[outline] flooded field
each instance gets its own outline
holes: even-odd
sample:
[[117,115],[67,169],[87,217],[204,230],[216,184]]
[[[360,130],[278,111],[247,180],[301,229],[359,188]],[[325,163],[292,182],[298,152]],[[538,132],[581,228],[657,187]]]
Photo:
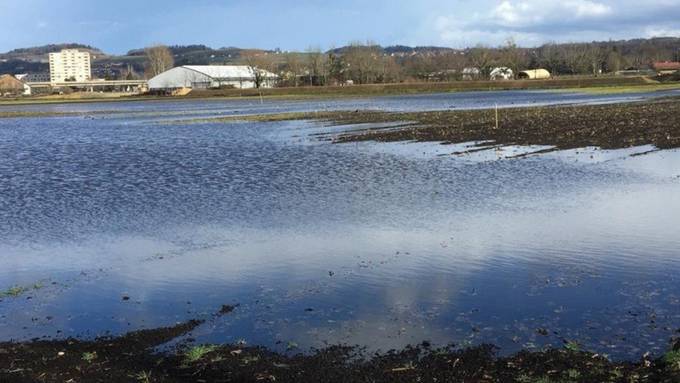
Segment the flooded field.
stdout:
[[[586,349],[620,359],[636,359],[647,352],[662,354],[680,325],[680,151],[670,149],[631,158],[632,153],[649,151],[648,147],[606,151],[590,148],[560,151],[524,158],[504,159],[522,147],[483,151],[464,156],[438,156],[456,149],[434,143],[390,143],[356,142],[336,145],[319,139],[366,126],[336,126],[310,121],[168,124],[180,118],[301,111],[370,109],[408,111],[630,101],[651,97],[647,94],[614,96],[512,91],[323,101],[214,101],[82,104],[14,107],[1,109],[85,113],[81,116],[0,119],[0,340],[99,336],[170,325],[192,319],[207,320],[191,334],[196,343],[235,343],[241,341],[282,351],[305,350],[336,344],[355,344],[382,351],[428,340],[434,345],[496,343],[503,353],[575,343]],[[223,305],[238,305],[230,315],[214,316]]]

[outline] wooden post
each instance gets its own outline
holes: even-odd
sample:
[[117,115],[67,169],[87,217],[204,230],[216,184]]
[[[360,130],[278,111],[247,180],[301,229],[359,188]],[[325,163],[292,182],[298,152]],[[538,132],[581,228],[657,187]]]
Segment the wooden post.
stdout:
[[495,112],[496,130],[500,129],[499,128],[499,119],[498,104],[496,104],[495,107]]

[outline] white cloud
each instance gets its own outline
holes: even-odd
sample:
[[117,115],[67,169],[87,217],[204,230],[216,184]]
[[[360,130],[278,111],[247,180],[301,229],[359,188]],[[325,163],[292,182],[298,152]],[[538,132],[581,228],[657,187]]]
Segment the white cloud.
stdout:
[[[479,0],[473,5],[465,4],[464,8],[452,6],[448,8],[444,5],[428,21],[425,28],[429,28],[430,42],[435,34],[439,44],[461,47],[482,43],[490,45],[502,44],[507,38],[512,37],[521,45],[533,46],[552,41],[562,42],[619,39],[659,36],[680,36],[676,21],[680,15],[680,0],[647,0],[642,7],[639,2],[627,0]],[[420,35],[427,36],[426,32]]]
[[680,37],[680,29],[676,28],[670,28],[659,26],[650,26],[645,29],[645,37]]
[[510,37],[514,38],[515,40],[524,44],[530,44],[534,45],[540,43],[540,38],[534,34],[521,32],[495,29],[489,29],[475,28],[453,17],[439,16],[434,23],[439,41],[452,46],[461,47],[473,46],[479,43],[498,45],[503,43]]
[[500,25],[512,27],[528,27],[548,22],[597,18],[609,15],[613,12],[611,7],[605,4],[587,0],[568,0],[557,2],[538,1],[534,0],[514,1],[505,0],[494,8],[489,19]]

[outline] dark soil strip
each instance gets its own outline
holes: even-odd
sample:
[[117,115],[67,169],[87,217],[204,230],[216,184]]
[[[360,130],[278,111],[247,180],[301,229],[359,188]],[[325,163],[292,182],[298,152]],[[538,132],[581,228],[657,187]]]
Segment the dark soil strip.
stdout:
[[[534,145],[556,146],[559,150],[595,146],[605,149],[615,149],[650,144],[662,149],[680,147],[680,99],[665,99],[657,101],[621,104],[588,106],[565,106],[500,109],[497,129],[495,110],[421,112],[413,113],[365,112],[359,111],[330,113],[322,117],[340,124],[377,123],[403,121],[415,121],[414,125],[392,130],[368,130],[350,132],[332,137],[335,143],[362,141],[441,141],[455,143],[478,141],[492,141],[497,144]],[[310,114],[309,119],[316,118]]]
[[614,363],[601,356],[579,351],[574,344],[569,344],[562,350],[555,349],[539,352],[524,351],[510,357],[498,358],[492,345],[462,350],[452,348],[432,349],[428,343],[366,358],[359,348],[336,346],[307,355],[286,356],[260,348],[235,345],[191,347],[184,345],[169,353],[154,353],[154,347],[192,331],[200,322],[192,321],[175,327],[140,331],[117,338],[104,338],[93,341],[68,340],[62,341],[38,341],[30,343],[0,343],[0,382],[259,382],[516,382],[680,382],[680,342],[659,360],[644,359],[636,363]]

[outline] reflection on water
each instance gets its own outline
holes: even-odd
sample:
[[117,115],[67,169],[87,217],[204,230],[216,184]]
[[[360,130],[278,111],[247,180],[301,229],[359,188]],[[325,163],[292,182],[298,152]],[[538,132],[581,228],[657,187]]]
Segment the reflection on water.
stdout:
[[[680,324],[679,262],[680,152],[668,150],[630,158],[631,151],[574,150],[508,160],[520,147],[451,157],[456,148],[434,144],[328,144],[309,135],[346,129],[305,122],[209,124],[187,126],[150,124],[141,119],[106,116],[102,119],[62,118],[1,120],[0,129],[0,288],[38,285],[20,298],[5,298],[0,304],[0,339],[28,339],[38,336],[93,336],[169,324],[191,318],[208,319],[192,336],[199,342],[246,341],[285,350],[290,341],[304,349],[338,343],[359,344],[383,350],[428,340],[436,344],[496,342],[506,353],[522,347],[560,346],[566,340],[577,340],[587,348],[617,357],[636,357],[647,351],[660,352]],[[163,104],[170,112],[195,112],[195,104]],[[231,315],[213,317],[222,304],[241,304]],[[134,104],[142,112],[147,104]]]

